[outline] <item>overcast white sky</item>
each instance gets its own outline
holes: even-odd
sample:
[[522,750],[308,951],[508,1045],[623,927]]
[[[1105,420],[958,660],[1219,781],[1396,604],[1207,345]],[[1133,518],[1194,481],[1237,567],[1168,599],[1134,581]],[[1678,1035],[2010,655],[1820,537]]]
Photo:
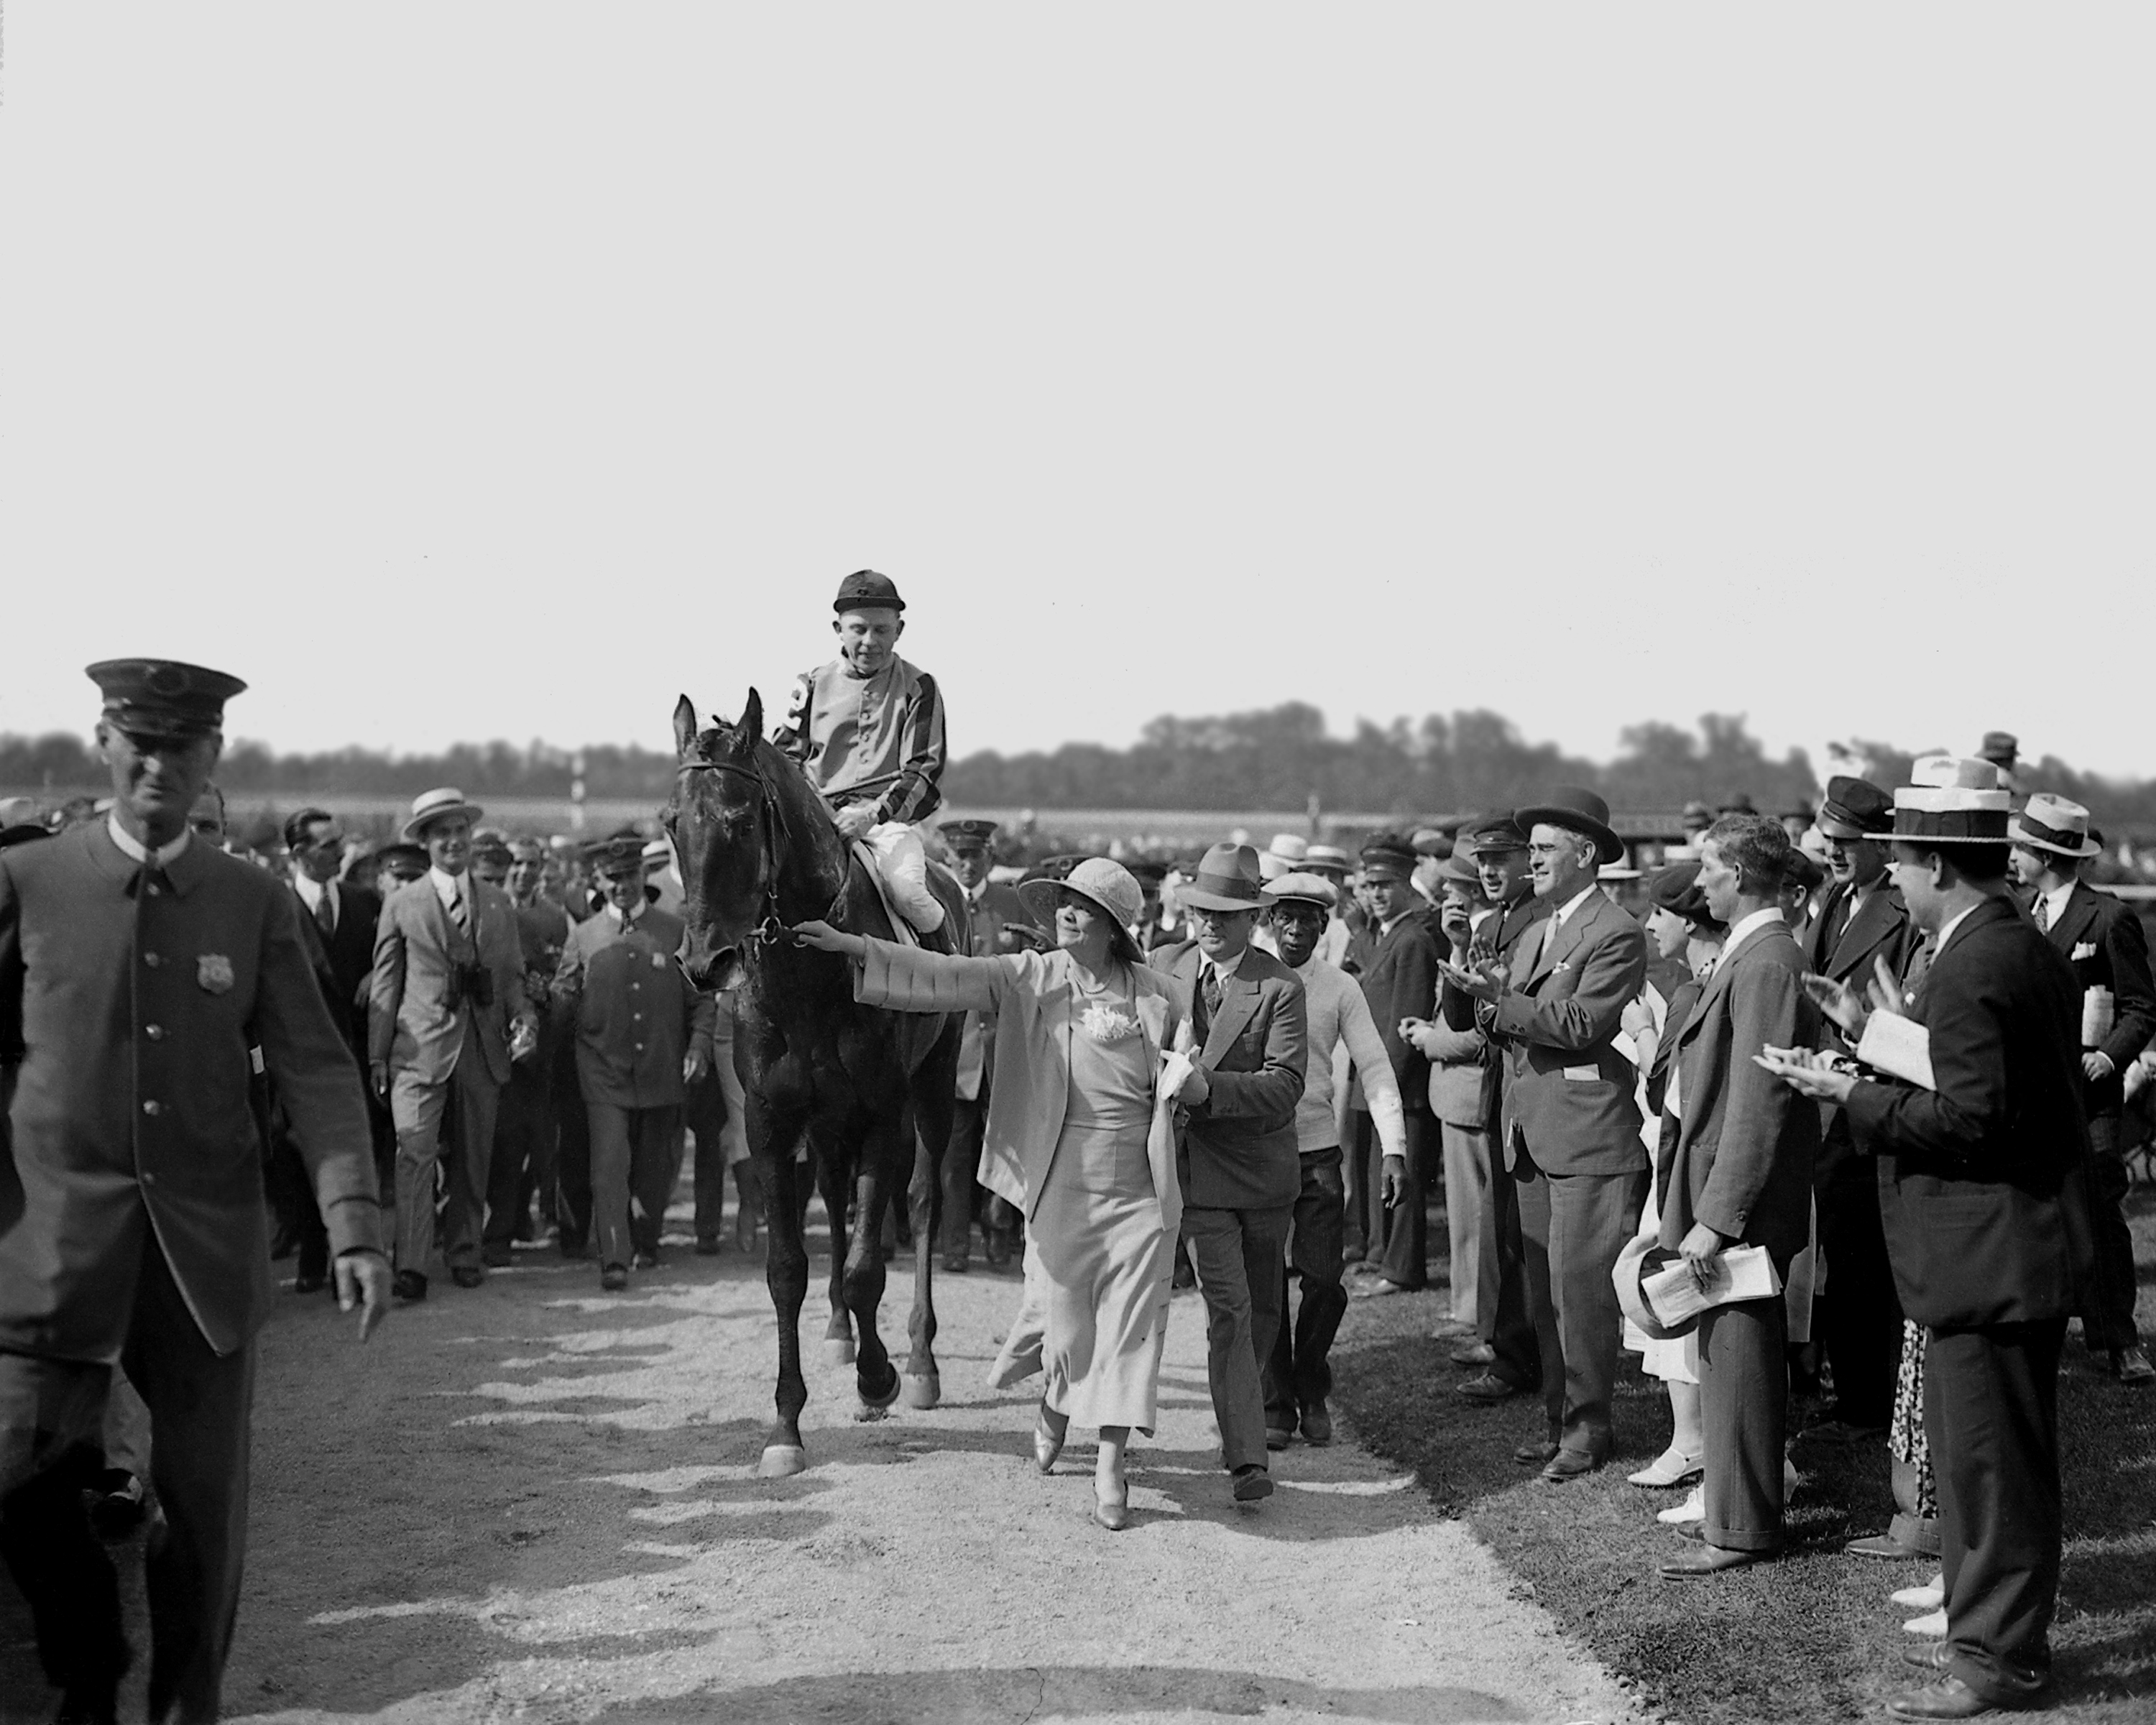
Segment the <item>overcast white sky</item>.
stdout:
[[247,678],[228,728],[285,747],[433,747],[461,737],[664,742],[676,691],[726,711],[826,657],[831,591],[863,564],[891,573],[911,603],[904,651],[945,681],[955,751],[1130,741],[1147,718],[1311,701],[1333,722],[1489,706],[1570,748],[1606,757],[1625,722],[1742,711],[1776,749],[1852,734],[1969,749],[1992,726],[2100,772],[2156,774],[2148,696],[2156,386],[2156,11],[2146,7],[837,6],[13,3],[0,65],[0,575],[8,595],[0,730],[87,729],[96,700],[80,667],[121,653],[183,656]]

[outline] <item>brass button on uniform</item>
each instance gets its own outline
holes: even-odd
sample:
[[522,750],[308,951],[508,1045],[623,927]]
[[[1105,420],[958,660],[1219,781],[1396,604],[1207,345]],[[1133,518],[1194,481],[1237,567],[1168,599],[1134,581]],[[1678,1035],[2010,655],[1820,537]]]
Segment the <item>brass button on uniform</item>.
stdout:
[[162,964],[161,956],[154,952],[144,953],[143,962],[147,968],[157,968]]
[[162,1040],[165,1034],[162,1026],[153,1023],[145,1026],[145,1034],[151,1041]]
[[154,1117],[159,1116],[162,1111],[161,1103],[153,1099],[145,1101],[141,1106],[144,1115]]

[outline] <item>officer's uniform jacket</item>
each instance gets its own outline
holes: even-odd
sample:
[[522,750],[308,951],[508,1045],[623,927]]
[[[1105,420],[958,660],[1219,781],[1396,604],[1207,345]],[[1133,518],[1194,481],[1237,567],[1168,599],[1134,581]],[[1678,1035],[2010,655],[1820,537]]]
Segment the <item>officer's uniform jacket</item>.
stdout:
[[[468,875],[462,878],[473,924],[467,934],[457,932],[428,874],[395,890],[384,902],[377,934],[369,1015],[369,1059],[388,1061],[393,1070],[413,1071],[426,1084],[447,1081],[468,1040],[475,1038],[487,1075],[498,1086],[511,1075],[506,1031],[510,1019],[526,1012],[522,953],[516,911],[506,893]],[[483,1007],[458,999],[454,978],[459,964],[483,963],[492,978],[493,1002]]]
[[[1011,926],[1033,927],[1033,920],[1013,886],[990,880],[967,896],[972,932],[971,952],[977,956],[998,956],[1022,949],[1005,934]],[[968,1012],[963,1029],[957,1081],[959,1096],[968,1100],[978,1099],[980,1085],[993,1065],[995,1019],[992,1010]]]
[[557,1014],[572,1024],[578,1080],[585,1102],[638,1109],[680,1106],[684,1099],[683,1064],[692,1048],[711,1058],[715,998],[697,993],[676,959],[685,931],[680,920],[655,907],[646,907],[625,931],[616,916],[604,911],[576,927],[563,947],[552,992]]
[[96,824],[0,854],[0,1064],[7,1071],[8,1144],[0,1161],[0,1349],[80,1361],[115,1361],[126,1337],[146,1235],[155,1238],[203,1337],[219,1354],[237,1351],[261,1324],[271,1292],[259,1131],[249,1105],[250,1045],[258,1045],[287,1114],[335,1252],[380,1246],[380,1213],[367,1107],[352,1057],[315,976],[297,897],[280,880],[193,839],[163,867],[159,886]]

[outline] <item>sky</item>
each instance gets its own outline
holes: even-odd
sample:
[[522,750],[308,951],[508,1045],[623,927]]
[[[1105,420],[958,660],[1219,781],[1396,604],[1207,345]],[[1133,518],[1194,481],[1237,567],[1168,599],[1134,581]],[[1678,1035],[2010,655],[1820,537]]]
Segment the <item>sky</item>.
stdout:
[[459,739],[665,744],[677,692],[726,716],[829,657],[831,595],[850,569],[884,570],[910,602],[903,651],[945,685],[953,752],[1132,742],[1147,720],[1310,701],[1332,723],[1489,707],[1568,750],[1607,758],[1625,724],[1742,712],[1775,752],[1851,736],[1969,750],[1994,726],[2088,771],[2156,776],[2147,692],[2156,490],[2156,12],[2148,8],[998,5],[98,4],[14,0],[0,52],[0,731],[88,730],[97,700],[80,667],[126,654],[182,657],[245,677],[227,731],[286,749],[433,749]]

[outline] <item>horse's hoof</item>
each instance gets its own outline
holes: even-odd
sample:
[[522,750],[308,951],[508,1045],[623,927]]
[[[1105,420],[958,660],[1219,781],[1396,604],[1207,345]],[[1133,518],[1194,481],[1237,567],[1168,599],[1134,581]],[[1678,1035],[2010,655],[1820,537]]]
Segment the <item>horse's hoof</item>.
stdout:
[[856,1383],[860,1405],[860,1417],[865,1420],[880,1419],[899,1399],[903,1379],[897,1371],[886,1368],[891,1371],[888,1388],[880,1394],[872,1394]]
[[924,1374],[901,1374],[901,1394],[904,1404],[908,1409],[923,1410],[933,1409],[940,1404],[940,1374],[932,1373]]
[[759,1461],[757,1473],[759,1478],[774,1479],[791,1476],[803,1472],[807,1465],[804,1448],[798,1445],[773,1444],[766,1446]]
[[823,1343],[823,1356],[825,1364],[831,1366],[841,1366],[855,1363],[856,1357],[856,1347],[853,1338],[848,1337],[826,1337]]

